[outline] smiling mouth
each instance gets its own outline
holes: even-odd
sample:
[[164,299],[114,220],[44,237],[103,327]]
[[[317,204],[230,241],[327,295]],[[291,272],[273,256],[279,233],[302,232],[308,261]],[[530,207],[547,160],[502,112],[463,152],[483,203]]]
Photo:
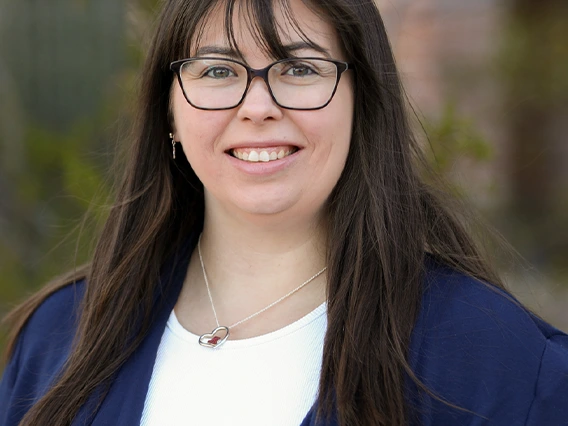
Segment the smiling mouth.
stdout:
[[240,160],[248,162],[268,162],[280,160],[298,151],[299,147],[287,146],[285,147],[275,147],[258,149],[246,148],[238,148],[227,151],[230,155]]

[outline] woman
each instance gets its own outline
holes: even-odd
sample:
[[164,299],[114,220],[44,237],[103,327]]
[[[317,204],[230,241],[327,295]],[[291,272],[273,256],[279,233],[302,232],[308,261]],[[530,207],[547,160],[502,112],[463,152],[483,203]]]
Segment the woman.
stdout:
[[419,178],[418,153],[409,128],[400,83],[381,19],[373,2],[357,0],[307,1],[296,0],[166,1],[143,74],[139,119],[129,162],[91,264],[54,282],[11,314],[14,328],[7,367],[0,386],[1,425],[171,425],[184,424],[245,425],[561,425],[568,419],[568,337],[530,314],[503,290],[500,280],[482,258],[457,218]]

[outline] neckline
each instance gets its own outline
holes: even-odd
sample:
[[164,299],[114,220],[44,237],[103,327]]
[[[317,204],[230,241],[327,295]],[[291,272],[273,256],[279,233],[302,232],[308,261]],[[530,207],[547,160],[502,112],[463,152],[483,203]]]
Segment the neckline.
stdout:
[[200,336],[193,333],[183,327],[179,321],[175,313],[175,309],[172,309],[166,325],[174,335],[189,344],[206,351],[216,351],[223,350],[242,349],[260,345],[283,338],[300,330],[317,320],[327,312],[327,302],[323,303],[307,314],[299,319],[277,330],[261,335],[244,339],[228,340],[220,347],[216,349],[205,348],[199,345],[198,341]]

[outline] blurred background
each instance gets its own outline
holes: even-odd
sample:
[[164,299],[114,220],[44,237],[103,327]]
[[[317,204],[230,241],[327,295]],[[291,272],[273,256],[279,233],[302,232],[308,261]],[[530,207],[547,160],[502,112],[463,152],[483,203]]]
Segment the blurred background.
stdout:
[[[504,276],[516,296],[557,327],[568,330],[568,50],[568,0],[378,0],[415,115],[416,129],[435,168],[449,180],[456,193],[510,242],[529,263],[499,260]],[[87,261],[110,198],[110,166],[115,151],[127,137],[134,103],[137,77],[160,2],[155,0],[0,0],[0,316],[52,277]],[[0,328],[0,351],[5,331]]]

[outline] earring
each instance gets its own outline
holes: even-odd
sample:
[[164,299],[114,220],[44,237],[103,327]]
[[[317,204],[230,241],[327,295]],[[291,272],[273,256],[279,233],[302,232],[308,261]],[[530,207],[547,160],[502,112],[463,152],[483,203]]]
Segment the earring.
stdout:
[[174,161],[176,158],[176,152],[175,148],[176,140],[175,142],[173,133],[169,133],[169,137],[172,141],[173,157]]

